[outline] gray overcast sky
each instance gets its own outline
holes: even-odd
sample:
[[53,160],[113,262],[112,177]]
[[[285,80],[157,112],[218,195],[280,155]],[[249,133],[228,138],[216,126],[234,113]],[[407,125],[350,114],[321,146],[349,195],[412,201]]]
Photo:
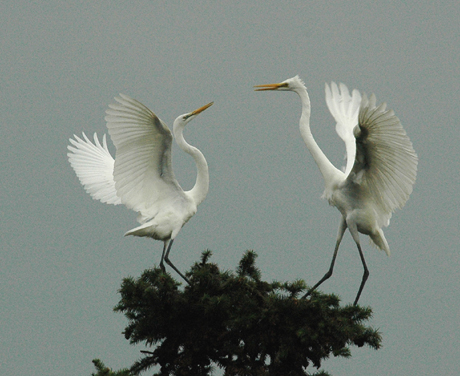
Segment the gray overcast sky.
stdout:
[[[214,100],[215,104],[186,128],[186,139],[204,152],[210,166],[211,185],[208,197],[178,237],[171,255],[178,268],[185,271],[207,247],[215,252],[213,258],[223,269],[234,269],[244,250],[253,249],[259,254],[258,263],[265,279],[292,280],[300,278],[313,285],[329,267],[340,213],[321,199],[323,181],[299,134],[300,101],[294,93],[255,93],[252,85],[279,82],[298,73],[308,86],[312,104],[312,131],[319,145],[335,165],[342,166],[345,150],[324,101],[324,83],[333,80],[375,95],[396,112],[419,154],[419,171],[414,191],[405,208],[395,213],[385,233],[393,255],[389,258],[362,240],[371,275],[359,303],[373,307],[372,325],[381,329],[384,347],[377,352],[367,348],[353,349],[351,359],[330,359],[323,368],[335,375],[457,375],[460,368],[459,340],[460,336],[459,239],[459,165],[460,5],[458,1],[436,2],[425,0],[398,2],[366,1],[260,1],[246,2],[178,1],[3,1],[0,14],[0,111],[2,115],[0,145],[0,234],[1,248],[0,361],[1,375],[88,375],[94,370],[90,360],[97,357],[115,369],[131,365],[143,347],[131,347],[121,334],[127,322],[122,315],[111,312],[119,297],[117,291],[124,276],[136,276],[159,262],[162,244],[148,239],[124,238],[123,233],[137,225],[134,212],[93,201],[80,185],[66,158],[68,140],[73,134],[105,132],[104,111],[120,91],[135,98],[151,108],[168,125],[178,116]],[[350,234],[345,235],[333,277],[321,287],[324,291],[338,293],[345,303],[352,302],[361,280],[362,266]],[[173,155],[174,170],[183,187],[189,189],[196,178],[193,160],[175,147]]]

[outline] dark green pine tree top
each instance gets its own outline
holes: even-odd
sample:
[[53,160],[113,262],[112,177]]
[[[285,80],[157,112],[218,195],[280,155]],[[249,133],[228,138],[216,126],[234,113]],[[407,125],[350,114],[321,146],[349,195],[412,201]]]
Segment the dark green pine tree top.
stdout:
[[[309,375],[306,370],[310,365],[318,369],[323,361],[331,356],[349,357],[352,344],[359,347],[366,345],[377,350],[381,344],[381,337],[378,331],[363,324],[372,316],[371,308],[350,305],[340,306],[338,296],[314,292],[306,299],[299,298],[307,288],[303,280],[291,282],[266,282],[261,280],[261,274],[255,265],[256,254],[252,251],[246,252],[241,260],[236,272],[226,271],[221,272],[216,264],[210,262],[211,251],[204,251],[200,262],[195,264],[187,274],[191,284],[181,289],[181,284],[157,268],[145,271],[139,279],[125,278],[120,289],[121,299],[114,311],[123,313],[129,321],[123,335],[132,344],[144,343],[147,349],[142,351],[143,356],[128,369],[112,372],[99,360],[94,360],[97,371],[93,376],[126,376],[139,375],[159,365],[159,371],[153,376],[210,375],[214,367],[223,368],[225,376],[290,375]],[[321,370],[314,375],[328,375]]]

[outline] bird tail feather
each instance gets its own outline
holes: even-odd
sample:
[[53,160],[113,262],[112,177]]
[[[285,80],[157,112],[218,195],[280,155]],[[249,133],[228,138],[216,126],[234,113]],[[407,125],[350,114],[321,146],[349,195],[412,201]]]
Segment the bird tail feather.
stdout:
[[378,248],[386,252],[386,253],[389,257],[391,254],[388,243],[387,242],[382,230],[380,228],[376,233],[372,234],[369,235],[372,244],[376,246]]

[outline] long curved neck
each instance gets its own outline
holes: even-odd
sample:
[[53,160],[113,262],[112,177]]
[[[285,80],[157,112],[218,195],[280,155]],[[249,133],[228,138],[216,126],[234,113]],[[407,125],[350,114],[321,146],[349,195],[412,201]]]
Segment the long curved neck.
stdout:
[[197,206],[205,199],[209,189],[209,176],[208,165],[206,160],[204,156],[199,149],[191,145],[186,142],[183,136],[184,125],[181,124],[174,128],[173,132],[177,145],[185,152],[192,156],[196,164],[197,172],[197,176],[196,181],[194,186],[191,190],[187,192],[192,198]]
[[333,176],[339,171],[328,159],[317,144],[311,132],[310,125],[310,117],[311,109],[310,100],[306,88],[296,90],[296,92],[300,97],[302,105],[302,112],[299,125],[301,135],[308,149],[315,161],[324,179],[326,184],[332,181]]

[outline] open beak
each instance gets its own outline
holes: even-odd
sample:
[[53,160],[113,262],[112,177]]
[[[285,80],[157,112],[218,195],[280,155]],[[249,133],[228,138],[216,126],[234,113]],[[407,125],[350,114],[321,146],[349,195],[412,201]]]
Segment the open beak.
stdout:
[[255,91],[261,91],[272,90],[276,90],[282,87],[288,86],[284,83],[275,83],[277,84],[273,84],[257,85],[253,87],[256,88]]
[[202,112],[208,108],[212,105],[213,105],[214,102],[210,102],[212,103],[208,103],[207,105],[203,106],[196,110],[191,113],[192,117],[194,115],[196,115]]

